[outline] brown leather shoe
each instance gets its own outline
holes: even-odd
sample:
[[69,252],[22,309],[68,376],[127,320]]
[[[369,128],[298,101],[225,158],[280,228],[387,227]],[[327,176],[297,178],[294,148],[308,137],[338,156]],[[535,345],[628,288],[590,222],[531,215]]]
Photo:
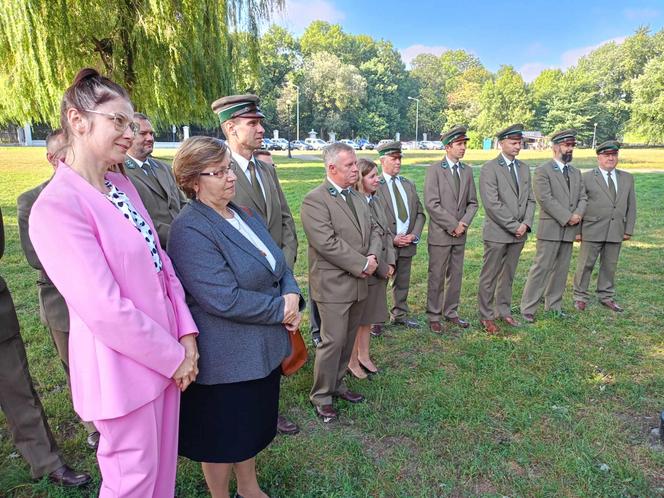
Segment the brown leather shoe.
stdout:
[[429,327],[430,331],[437,334],[441,334],[442,332],[442,327],[440,322],[438,321],[430,321],[429,323]]
[[329,423],[338,420],[338,414],[331,404],[323,405],[319,406],[314,404],[315,411],[318,417],[321,418],[324,423]]
[[499,330],[497,326],[493,320],[480,320],[480,322],[484,329],[488,334],[493,335],[498,334]]
[[298,425],[290,421],[284,417],[278,414],[277,423],[277,430],[280,434],[287,435],[294,435],[300,432]]
[[65,487],[79,487],[87,484],[92,480],[89,474],[82,472],[77,472],[66,465],[64,465],[48,474],[48,479],[53,483]]
[[586,304],[584,301],[576,300],[574,303],[574,305],[575,309],[579,311],[583,311],[585,310],[587,305]]
[[511,316],[504,316],[506,317],[501,317],[501,320],[513,327],[519,327],[520,325],[520,323],[515,319]]
[[373,324],[370,331],[370,334],[375,337],[379,337],[381,336],[383,332],[383,328],[381,324]]
[[445,320],[454,324],[462,328],[467,328],[471,325],[470,324],[469,322],[458,317],[446,317]]
[[603,306],[607,307],[613,311],[616,312],[620,313],[624,311],[624,309],[620,306],[612,299],[608,299],[600,301]]
[[535,319],[534,320],[534,315],[529,313],[526,313],[521,315],[523,320],[524,321],[528,323],[534,323]]
[[359,403],[364,401],[365,397],[361,394],[353,392],[353,391],[348,390],[336,395],[340,398],[351,403]]
[[86,442],[87,447],[92,450],[97,450],[99,444],[100,434],[97,430],[87,435]]

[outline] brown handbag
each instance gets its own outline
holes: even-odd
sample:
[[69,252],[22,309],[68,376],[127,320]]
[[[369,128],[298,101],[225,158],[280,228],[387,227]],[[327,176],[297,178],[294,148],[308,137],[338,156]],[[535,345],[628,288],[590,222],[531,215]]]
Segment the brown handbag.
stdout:
[[289,339],[291,344],[291,354],[284,359],[281,364],[282,374],[285,376],[290,376],[297,372],[308,360],[308,352],[301,334],[299,328],[291,332],[288,332]]

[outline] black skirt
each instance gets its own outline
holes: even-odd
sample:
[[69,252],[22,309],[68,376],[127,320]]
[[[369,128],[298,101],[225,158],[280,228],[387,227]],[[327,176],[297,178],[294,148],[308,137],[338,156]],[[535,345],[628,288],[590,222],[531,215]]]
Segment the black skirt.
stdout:
[[278,412],[281,367],[279,366],[265,378],[228,384],[205,385],[194,383],[182,394],[179,427],[179,454],[194,461],[214,463],[236,463],[252,458],[269,445],[275,436]]

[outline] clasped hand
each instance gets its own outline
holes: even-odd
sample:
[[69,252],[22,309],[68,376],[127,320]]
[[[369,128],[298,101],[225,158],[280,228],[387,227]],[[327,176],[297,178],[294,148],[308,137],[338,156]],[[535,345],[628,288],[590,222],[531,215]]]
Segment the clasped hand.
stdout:
[[189,334],[180,338],[180,343],[185,349],[185,358],[173,375],[173,379],[180,390],[184,392],[191,383],[194,382],[199,372],[197,364],[199,357],[197,349],[196,339],[194,334]]

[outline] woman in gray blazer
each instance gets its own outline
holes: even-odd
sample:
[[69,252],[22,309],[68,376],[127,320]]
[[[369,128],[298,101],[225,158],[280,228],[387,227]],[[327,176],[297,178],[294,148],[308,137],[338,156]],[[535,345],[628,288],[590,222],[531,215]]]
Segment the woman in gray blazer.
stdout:
[[195,137],[185,141],[174,158],[173,169],[178,185],[191,200],[174,221],[171,228],[168,250],[186,292],[187,302],[198,327],[199,375],[181,399],[179,454],[200,462],[212,496],[227,496],[231,470],[236,473],[238,495],[265,496],[256,479],[255,456],[270,443],[276,433],[281,362],[291,352],[287,330],[298,328],[300,320],[300,291],[280,249],[276,246],[260,217],[233,203],[236,176],[230,168],[230,151],[223,141],[210,137]]

